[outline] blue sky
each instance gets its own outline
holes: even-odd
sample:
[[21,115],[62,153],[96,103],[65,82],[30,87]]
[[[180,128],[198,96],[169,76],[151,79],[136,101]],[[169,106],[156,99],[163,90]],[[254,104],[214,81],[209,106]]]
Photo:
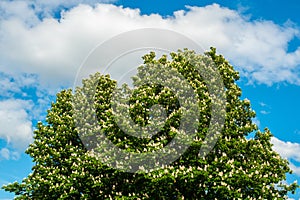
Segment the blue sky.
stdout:
[[[30,173],[33,164],[28,156],[23,153],[27,146],[32,140],[32,133],[37,121],[44,120],[46,111],[54,99],[56,93],[63,88],[71,88],[73,84],[77,70],[84,59],[94,47],[115,35],[139,28],[166,28],[180,33],[189,37],[206,49],[213,46],[231,62],[241,75],[241,79],[238,83],[242,89],[244,98],[248,98],[257,114],[254,120],[261,129],[268,127],[275,136],[272,141],[276,150],[290,161],[290,166],[296,172],[288,177],[288,182],[300,181],[300,107],[299,103],[300,95],[300,19],[299,15],[300,5],[296,0],[282,1],[267,0],[211,1],[189,0],[185,1],[173,0],[156,1],[136,0],[104,1],[90,0],[81,1],[77,0],[62,2],[55,0],[47,0],[7,1],[0,1],[0,185],[15,181],[20,181]],[[12,199],[11,194],[0,191],[0,199]],[[290,198],[299,199],[300,194],[290,195]]]

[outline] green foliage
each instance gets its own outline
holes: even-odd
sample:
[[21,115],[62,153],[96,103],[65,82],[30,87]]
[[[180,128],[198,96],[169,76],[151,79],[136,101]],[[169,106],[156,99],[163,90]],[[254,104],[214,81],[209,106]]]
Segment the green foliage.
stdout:
[[[186,50],[171,54],[172,60],[168,61],[166,55],[157,60],[153,52],[143,57],[145,63],[138,70],[138,76],[132,78],[137,86],[141,77],[147,76],[147,68],[153,64],[158,64],[175,69],[182,74],[193,88],[197,96],[200,109],[198,127],[195,139],[189,149],[174,162],[157,170],[143,171],[136,173],[122,172],[102,163],[86,149],[97,149],[97,137],[92,134],[85,136],[93,139],[89,146],[83,145],[78,128],[74,119],[73,95],[71,90],[65,90],[58,93],[56,102],[52,104],[46,119],[47,123],[38,123],[34,136],[34,141],[25,152],[32,157],[35,164],[31,173],[20,183],[16,182],[2,187],[7,191],[15,193],[17,199],[144,199],[285,199],[288,192],[294,192],[298,186],[294,184],[289,185],[285,183],[286,173],[291,173],[287,160],[283,159],[273,150],[270,141],[272,135],[267,128],[262,132],[251,122],[256,113],[251,109],[249,99],[241,100],[241,90],[235,83],[239,78],[238,74],[228,62],[212,48],[210,52],[198,56],[192,51]],[[77,89],[76,93],[91,92],[87,89],[96,81],[97,85],[93,101],[96,110],[97,122],[106,135],[115,145],[128,151],[138,153],[155,151],[165,146],[177,133],[181,116],[180,106],[176,97],[169,89],[158,85],[143,85],[134,90],[130,98],[129,112],[130,116],[135,123],[144,126],[151,123],[149,110],[153,105],[160,104],[165,108],[167,116],[165,124],[156,135],[148,138],[138,138],[128,135],[118,127],[115,122],[111,103],[112,93],[116,86],[116,81],[111,80],[109,76],[98,73],[83,81],[83,87]],[[205,56],[212,58],[218,68],[224,83],[226,94],[226,114],[225,123],[221,135],[214,148],[204,157],[199,157],[198,153],[206,135],[211,117],[210,108],[211,101],[206,84],[201,76],[186,59],[189,55],[197,58],[200,62]],[[252,132],[256,132],[254,138],[250,139],[245,138]],[[86,115],[82,122],[88,121],[91,116]],[[125,85],[122,90],[127,90]]]

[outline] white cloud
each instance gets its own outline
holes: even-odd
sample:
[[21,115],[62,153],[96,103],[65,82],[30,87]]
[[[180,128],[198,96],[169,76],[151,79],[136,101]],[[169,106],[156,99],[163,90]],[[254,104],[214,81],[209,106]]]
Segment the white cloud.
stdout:
[[290,167],[292,170],[294,174],[300,175],[300,167],[295,165],[292,163],[290,163]]
[[38,23],[39,21],[38,17],[30,5],[28,1],[7,1],[3,0],[5,1],[0,1],[0,10],[1,16],[0,14],[0,19],[4,20],[11,19],[17,19],[22,20],[25,24],[30,25],[34,25]]
[[[283,157],[288,159],[292,159],[298,162],[300,162],[300,153],[299,155],[300,149],[300,145],[299,143],[295,143],[282,141],[275,137],[272,137],[271,141],[273,145],[274,143],[273,149],[277,152]],[[300,176],[300,166],[298,166],[294,165],[291,161],[290,166],[294,173]]]
[[[259,20],[253,21],[242,14],[236,11],[221,7],[216,4],[203,7],[189,7],[187,11],[180,11],[174,12],[174,16],[164,17],[156,14],[148,15],[142,15],[138,9],[130,9],[107,4],[98,4],[94,6],[84,5],[77,5],[79,1],[69,1],[64,5],[57,0],[53,1],[0,1],[0,73],[16,77],[13,81],[5,76],[0,76],[6,78],[0,80],[0,86],[6,94],[1,93],[2,97],[8,97],[12,93],[23,92],[19,85],[39,86],[38,94],[42,94],[39,98],[39,102],[49,102],[43,96],[47,90],[64,85],[71,86],[75,78],[76,73],[83,60],[94,47],[115,35],[140,28],[164,28],[176,31],[185,35],[202,45],[204,49],[214,46],[239,69],[239,71],[251,81],[268,84],[284,81],[300,85],[299,69],[300,59],[300,47],[294,52],[287,52],[288,43],[295,37],[299,37],[299,30],[290,24],[280,26],[271,21]],[[0,101],[0,137],[6,140],[13,146],[24,148],[32,138],[32,125],[28,110],[33,106],[29,101],[9,99]],[[61,13],[62,19],[56,19],[49,15],[61,6],[74,7]],[[34,74],[38,76],[24,78],[24,74]],[[82,2],[92,5],[97,1],[91,1]],[[280,151],[285,152],[277,145]]]
[[[0,138],[5,140],[8,146],[19,151],[23,151],[33,139],[32,137],[33,135],[32,124],[30,116],[28,114],[28,110],[32,110],[32,104],[30,101],[10,99],[11,100],[6,100],[0,101]],[[6,151],[9,150],[5,148],[1,150],[1,154],[5,156],[2,157],[7,157],[7,155],[14,157],[15,153]]]
[[56,12],[63,8],[68,8],[68,9],[78,5],[79,4],[85,4],[93,6],[94,5],[98,3],[108,3],[117,1],[115,0],[70,0],[66,1],[56,0],[28,0],[24,1],[20,0],[16,1],[6,0],[1,0],[0,5],[1,17],[16,17],[22,19],[26,19],[26,21],[30,24],[32,24],[32,22],[37,22],[41,18],[53,15]]
[[267,115],[271,113],[269,110],[271,109],[271,107],[265,103],[263,102],[259,102],[260,107],[262,107],[262,110],[260,110],[260,113],[264,115]]
[[7,98],[11,98],[15,96],[15,95],[19,95],[24,97],[28,95],[24,90],[24,89],[29,88],[36,88],[38,85],[38,80],[36,76],[35,75],[25,74],[13,75],[5,74],[0,72],[0,86],[1,96],[2,98],[6,97]]
[[28,74],[20,74],[13,76],[9,74],[0,73],[0,138],[1,142],[5,141],[0,147],[0,160],[17,160],[25,149],[33,139],[33,135],[32,120],[41,120],[45,118],[44,116],[46,111],[50,104],[49,98],[53,94],[49,94],[49,90],[40,89],[37,76]]
[[55,9],[59,7],[65,7],[69,8],[75,6],[79,4],[83,4],[94,5],[98,3],[103,3],[116,2],[116,0],[71,0],[67,1],[55,0],[29,0],[30,3],[36,6],[45,10]]
[[10,158],[10,153],[9,149],[5,148],[2,148],[0,151],[0,159],[1,157],[7,160]]
[[270,114],[271,113],[265,110],[261,110],[260,113],[264,115]]
[[11,159],[14,160],[18,160],[20,157],[20,152],[16,151],[13,151],[7,148],[3,148],[1,149],[0,150],[0,162],[3,159],[7,160]]
[[259,105],[262,107],[268,107],[269,109],[269,105],[267,105],[267,104],[263,102],[259,102]]
[[[11,73],[23,72],[28,73],[34,73],[40,75],[43,81],[51,85],[70,84],[74,79],[77,69],[93,47],[117,34],[134,29],[147,27],[171,29],[184,34],[200,44],[206,49],[213,45],[234,64],[238,66],[243,75],[248,77],[250,81],[256,81],[260,83],[271,84],[275,82],[286,81],[290,83],[300,84],[300,80],[298,76],[300,59],[300,49],[290,53],[287,52],[288,42],[299,34],[299,30],[290,25],[279,26],[270,21],[259,20],[252,21],[236,11],[221,7],[216,4],[204,7],[189,7],[189,11],[176,11],[172,17],[163,17],[159,15],[141,15],[139,10],[119,7],[107,4],[99,4],[94,7],[83,5],[79,5],[68,11],[63,12],[60,21],[50,16],[31,26],[26,25],[25,19],[15,18],[5,18],[0,23],[2,28],[0,32],[0,66],[4,67],[0,70]],[[27,9],[11,10],[11,12],[23,13]],[[45,1],[44,6],[51,6],[51,1]],[[53,5],[57,6],[58,1],[54,1]],[[72,1],[75,5],[78,1]],[[29,19],[33,19],[31,14]]]

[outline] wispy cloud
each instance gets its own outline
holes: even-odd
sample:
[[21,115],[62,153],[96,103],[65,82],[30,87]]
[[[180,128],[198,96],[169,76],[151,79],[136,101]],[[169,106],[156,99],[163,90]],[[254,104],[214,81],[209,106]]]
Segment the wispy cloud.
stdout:
[[3,159],[8,160],[12,159],[13,160],[18,160],[20,157],[20,152],[16,151],[13,150],[13,151],[7,148],[4,148],[0,149],[0,162]]
[[271,112],[269,112],[265,110],[261,110],[260,113],[264,115],[266,115],[270,113]]
[[259,105],[262,107],[266,107],[267,105],[267,104],[263,102],[259,102]]
[[9,149],[5,148],[2,148],[0,151],[0,159],[1,157],[8,160],[10,157],[10,153]]
[[1,97],[4,98],[13,98],[16,96],[27,97],[27,93],[23,90],[25,90],[29,88],[37,88],[38,86],[38,80],[36,75],[30,74],[20,74],[16,76],[11,75],[3,73],[2,74],[0,70],[0,85]]
[[269,111],[271,108],[269,105],[263,102],[259,102],[259,104],[262,108],[262,110],[260,110],[260,113],[264,115],[270,114],[272,112]]

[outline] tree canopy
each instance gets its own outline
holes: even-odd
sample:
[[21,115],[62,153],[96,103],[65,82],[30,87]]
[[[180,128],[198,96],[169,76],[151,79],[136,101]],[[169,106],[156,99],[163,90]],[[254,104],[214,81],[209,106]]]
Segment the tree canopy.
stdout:
[[[83,81],[83,86],[77,88],[75,94],[70,90],[64,90],[58,93],[56,102],[51,105],[46,118],[46,123],[39,122],[34,133],[34,141],[25,152],[32,157],[34,164],[32,171],[21,183],[16,182],[2,187],[7,191],[15,193],[17,199],[149,199],[286,199],[288,193],[296,191],[297,184],[286,184],[286,173],[292,173],[287,160],[282,158],[272,148],[271,140],[272,134],[268,129],[260,131],[252,120],[255,116],[248,99],[241,99],[241,90],[236,83],[239,78],[239,74],[222,55],[216,55],[216,49],[212,49],[202,55],[186,49],[171,53],[171,60],[166,56],[156,59],[154,51],[144,56],[144,64],[139,67],[137,76],[133,77],[133,84],[136,88],[130,93],[128,104],[119,96],[113,95],[129,89],[125,84],[120,90],[116,90],[117,82],[108,75],[97,73]],[[101,133],[117,147],[131,153],[139,154],[147,152],[155,152],[167,146],[176,135],[183,134],[179,130],[184,111],[176,94],[169,88],[159,84],[141,84],[141,77],[146,77],[154,65],[178,71],[190,85],[197,98],[196,102],[199,108],[197,112],[198,120],[188,119],[196,128],[194,137],[188,148],[172,162],[152,170],[144,170],[140,166],[134,173],[118,169],[102,161],[108,152],[102,152],[103,157],[98,157],[93,154],[104,150],[98,147],[103,138],[98,136],[95,131],[90,131],[94,122],[91,118],[96,118],[97,127],[101,128]],[[194,67],[195,63],[188,61],[191,56],[198,62],[203,62],[208,58],[213,61],[221,77],[225,93],[226,110],[223,127],[213,148],[203,156],[198,153],[205,143],[210,124],[213,117],[211,112],[212,100],[209,89],[205,80]],[[124,121],[117,121],[114,114],[118,114],[112,102],[115,97],[119,97],[124,106],[118,109],[127,109],[130,120],[140,127],[150,127],[151,131],[158,130],[157,134],[136,137],[128,134],[120,127]],[[74,105],[74,100],[82,102],[80,109]],[[87,103],[93,105],[94,110],[89,110]],[[154,118],[164,119],[162,124]],[[255,137],[249,137],[252,132]],[[160,112],[162,107],[165,112]]]

